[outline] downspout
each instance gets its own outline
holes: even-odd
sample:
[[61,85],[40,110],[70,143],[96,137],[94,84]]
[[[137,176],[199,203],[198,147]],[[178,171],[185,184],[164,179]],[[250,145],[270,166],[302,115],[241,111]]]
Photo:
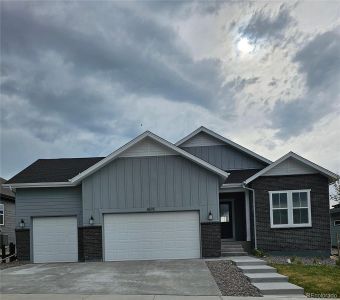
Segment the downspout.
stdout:
[[255,202],[255,190],[251,188],[247,187],[245,183],[243,183],[242,186],[244,189],[252,191],[253,195],[253,218],[254,234],[254,248],[257,249],[257,244],[256,227],[256,219]]

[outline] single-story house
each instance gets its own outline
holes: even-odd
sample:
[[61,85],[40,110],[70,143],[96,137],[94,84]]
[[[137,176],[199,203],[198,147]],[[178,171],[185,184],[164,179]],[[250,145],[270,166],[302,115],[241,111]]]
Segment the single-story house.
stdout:
[[16,225],[15,216],[15,195],[9,188],[3,187],[3,183],[7,181],[0,177],[0,187],[1,185],[0,192],[0,244],[8,245],[10,243],[15,243],[15,229]]
[[39,159],[9,180],[5,185],[16,190],[16,238],[19,259],[35,262],[49,262],[102,260],[106,261],[214,257],[221,255],[221,241],[240,241],[267,252],[324,255],[329,255],[331,247],[329,213],[329,184],[337,180],[337,175],[314,163],[292,152],[273,162],[204,127],[201,127],[174,144],[148,131],[140,135],[106,157],[58,159]]
[[332,247],[336,247],[338,246],[338,242],[337,241],[339,236],[339,241],[340,239],[340,204],[336,204],[338,205],[334,205],[332,209],[330,210],[331,222],[331,241]]

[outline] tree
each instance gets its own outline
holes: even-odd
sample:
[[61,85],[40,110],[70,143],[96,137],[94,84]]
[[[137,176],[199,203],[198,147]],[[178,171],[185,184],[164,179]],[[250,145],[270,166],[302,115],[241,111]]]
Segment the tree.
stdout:
[[330,200],[337,202],[337,204],[340,204],[340,178],[339,178],[333,183],[334,191],[335,192],[330,195]]

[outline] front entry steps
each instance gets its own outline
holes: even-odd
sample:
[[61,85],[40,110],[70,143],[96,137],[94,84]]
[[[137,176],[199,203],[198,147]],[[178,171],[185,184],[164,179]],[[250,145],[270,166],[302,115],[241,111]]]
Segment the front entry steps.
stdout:
[[245,275],[254,286],[258,288],[263,295],[276,295],[285,296],[304,297],[304,289],[296,285],[289,283],[287,277],[283,275],[277,273],[275,268],[268,266],[265,261],[253,257],[247,256],[239,256],[237,257],[230,257],[231,262],[232,260]]
[[241,243],[242,242],[226,240],[221,240],[221,256],[225,256],[223,257],[230,256],[244,256],[248,255],[248,253],[244,251],[243,247]]

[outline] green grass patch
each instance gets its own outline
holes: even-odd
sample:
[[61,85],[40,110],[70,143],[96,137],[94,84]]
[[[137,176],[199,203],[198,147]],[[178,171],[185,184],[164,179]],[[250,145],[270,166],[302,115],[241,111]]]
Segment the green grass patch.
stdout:
[[334,297],[340,297],[340,268],[336,266],[316,265],[286,264],[272,264],[272,266],[276,268],[279,273],[285,275],[289,277],[289,282],[300,286],[305,289],[305,294],[315,294],[311,296],[320,297],[324,294],[330,294],[337,295]]

